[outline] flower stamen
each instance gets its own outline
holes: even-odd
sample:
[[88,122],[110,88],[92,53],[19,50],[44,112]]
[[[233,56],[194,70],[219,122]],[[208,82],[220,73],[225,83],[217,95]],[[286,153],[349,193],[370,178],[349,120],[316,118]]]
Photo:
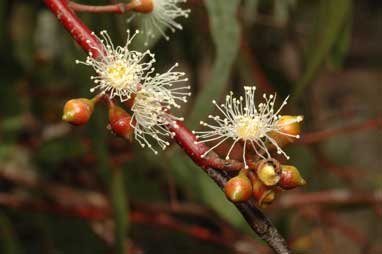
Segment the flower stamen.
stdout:
[[125,101],[131,98],[131,94],[135,93],[139,88],[141,83],[143,83],[154,70],[151,65],[156,62],[154,55],[148,50],[142,53],[137,51],[129,50],[129,46],[134,38],[140,31],[136,31],[133,35],[130,35],[130,31],[127,31],[127,40],[125,45],[115,47],[108,33],[105,30],[100,32],[101,37],[96,36],[102,45],[101,49],[92,45],[90,45],[93,49],[99,52],[99,58],[93,58],[90,52],[85,62],[77,60],[76,63],[80,63],[92,67],[98,75],[90,77],[96,85],[89,90],[93,92],[97,90],[101,90],[101,92],[109,94],[110,98],[119,97],[121,101]]
[[264,102],[256,106],[255,101],[255,93],[256,87],[244,86],[245,97],[234,98],[232,91],[226,97],[225,104],[218,105],[214,99],[212,102],[224,117],[208,115],[208,118],[213,120],[216,124],[209,124],[202,121],[199,123],[210,130],[202,131],[194,131],[198,140],[197,143],[205,143],[213,141],[219,141],[201,156],[204,157],[211,151],[220,145],[228,139],[233,139],[233,142],[229,149],[225,159],[228,160],[233,149],[238,142],[242,142],[243,149],[242,156],[245,168],[248,168],[246,158],[247,146],[252,148],[256,155],[263,159],[271,159],[268,149],[269,144],[276,148],[277,154],[281,154],[289,160],[289,156],[283,151],[276,138],[269,134],[274,133],[289,137],[297,138],[300,136],[283,131],[285,127],[303,120],[302,116],[298,117],[292,117],[286,122],[278,123],[281,117],[280,112],[287,103],[287,97],[275,112],[274,107],[276,99],[276,95],[263,95]]

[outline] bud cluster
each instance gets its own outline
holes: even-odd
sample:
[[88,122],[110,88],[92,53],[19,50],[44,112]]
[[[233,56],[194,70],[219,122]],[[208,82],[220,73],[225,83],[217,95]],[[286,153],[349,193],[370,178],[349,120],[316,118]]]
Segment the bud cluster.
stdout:
[[[62,119],[70,124],[78,126],[87,124],[94,110],[95,105],[96,105],[104,95],[100,94],[91,99],[83,98],[70,99],[64,104]],[[107,102],[108,108],[109,128],[115,134],[126,139],[131,139],[131,135],[134,131],[132,123],[132,116],[122,108],[116,105],[109,99]]]
[[254,198],[259,206],[264,207],[272,203],[275,199],[277,194],[283,190],[289,190],[306,184],[305,180],[301,176],[297,168],[290,165],[280,165],[277,160],[272,159],[270,160],[262,160],[252,167],[248,169],[242,169],[239,174],[228,181],[225,186],[224,191],[228,199],[234,202],[243,202],[247,201],[252,197]]

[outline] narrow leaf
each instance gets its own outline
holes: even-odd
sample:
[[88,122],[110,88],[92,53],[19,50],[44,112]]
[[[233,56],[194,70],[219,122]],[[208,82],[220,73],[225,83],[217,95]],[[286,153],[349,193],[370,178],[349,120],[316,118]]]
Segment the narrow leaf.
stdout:
[[204,87],[198,96],[193,107],[193,112],[189,118],[188,126],[194,128],[199,121],[207,116],[209,112],[213,109],[213,105],[211,101],[218,98],[227,86],[227,82],[230,74],[231,67],[238,53],[240,38],[239,26],[236,17],[236,11],[240,1],[238,0],[221,1],[211,0],[204,0],[208,11],[212,36],[216,49],[216,56],[210,80]]
[[321,0],[319,16],[310,43],[310,47],[306,54],[305,65],[305,69],[303,75],[297,83],[295,87],[293,95],[294,99],[300,96],[308,84],[312,82],[320,68],[323,64],[337,40],[340,33],[345,26],[351,11],[352,4],[351,0],[340,0],[336,1],[328,0]]

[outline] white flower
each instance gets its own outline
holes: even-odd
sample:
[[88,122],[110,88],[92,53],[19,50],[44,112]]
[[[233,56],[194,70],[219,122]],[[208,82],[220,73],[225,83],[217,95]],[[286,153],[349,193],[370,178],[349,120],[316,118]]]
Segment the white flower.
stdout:
[[[169,36],[166,35],[165,30],[168,28],[174,33],[177,29],[182,30],[183,26],[174,20],[179,17],[183,17],[188,18],[190,11],[189,9],[183,9],[178,5],[181,3],[186,3],[188,0],[148,0],[152,2],[152,11],[143,13],[138,15],[142,18],[144,34],[146,34],[146,45],[149,38],[154,38],[157,30],[166,40],[169,40]],[[137,15],[135,14],[127,20],[130,22]],[[146,0],[134,0],[137,2],[148,1]]]
[[96,86],[90,89],[90,91],[101,90],[101,92],[109,94],[110,98],[119,97],[122,102],[130,99],[132,93],[135,93],[139,88],[140,84],[144,83],[147,78],[154,70],[151,65],[156,61],[153,54],[148,50],[142,53],[141,52],[129,50],[128,48],[138,31],[137,31],[130,37],[130,31],[127,31],[127,40],[125,45],[115,47],[110,37],[106,31],[100,31],[101,38],[98,38],[102,44],[102,48],[100,49],[94,45],[89,45],[94,49],[99,52],[99,57],[93,58],[90,52],[85,62],[76,60],[76,63],[84,64],[92,67],[98,75],[90,77],[96,85]]
[[[283,125],[277,124],[280,117],[279,113],[286,104],[287,97],[279,108],[275,112],[274,107],[276,96],[272,95],[266,96],[264,93],[263,97],[265,101],[256,106],[255,101],[255,93],[256,87],[251,87],[245,86],[245,98],[241,97],[238,99],[234,98],[232,92],[226,96],[225,104],[218,105],[214,100],[215,106],[219,109],[224,116],[224,120],[218,116],[209,116],[209,118],[214,120],[217,124],[213,125],[200,121],[201,125],[208,127],[211,130],[203,131],[195,131],[193,132],[199,140],[195,143],[203,143],[213,141],[219,141],[201,156],[203,157],[209,152],[220,145],[228,139],[233,139],[233,143],[230,148],[226,156],[228,161],[230,154],[236,143],[240,141],[243,143],[243,161],[246,168],[248,167],[245,158],[247,145],[253,148],[256,154],[262,158],[266,159],[271,157],[267,147],[269,143],[276,147],[278,153],[283,155],[289,159],[287,155],[270,135],[273,132],[299,139],[299,135],[292,135],[281,131]],[[303,121],[301,116],[295,118],[294,122],[287,122],[290,124]]]
[[168,126],[177,127],[176,121],[183,121],[183,118],[173,116],[169,110],[173,107],[180,108],[179,102],[187,102],[187,97],[191,95],[189,91],[190,86],[186,86],[172,87],[175,83],[187,81],[187,78],[181,78],[186,74],[182,72],[175,72],[171,71],[179,64],[176,64],[163,74],[158,74],[151,78],[147,78],[141,89],[136,94],[133,105],[131,109],[133,113],[131,125],[134,129],[134,134],[135,138],[143,148],[147,145],[156,155],[158,153],[152,146],[147,138],[148,135],[155,140],[163,150],[169,145],[168,138],[169,137],[173,138],[174,134],[168,130]]

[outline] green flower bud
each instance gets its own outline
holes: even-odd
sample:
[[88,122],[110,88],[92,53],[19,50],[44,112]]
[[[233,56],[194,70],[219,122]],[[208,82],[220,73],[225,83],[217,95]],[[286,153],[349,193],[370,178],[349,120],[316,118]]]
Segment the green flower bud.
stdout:
[[249,200],[252,195],[252,184],[251,182],[244,172],[240,172],[239,175],[236,176],[230,179],[226,184],[224,188],[224,191],[228,199],[229,199],[233,202],[244,202],[248,200]]

